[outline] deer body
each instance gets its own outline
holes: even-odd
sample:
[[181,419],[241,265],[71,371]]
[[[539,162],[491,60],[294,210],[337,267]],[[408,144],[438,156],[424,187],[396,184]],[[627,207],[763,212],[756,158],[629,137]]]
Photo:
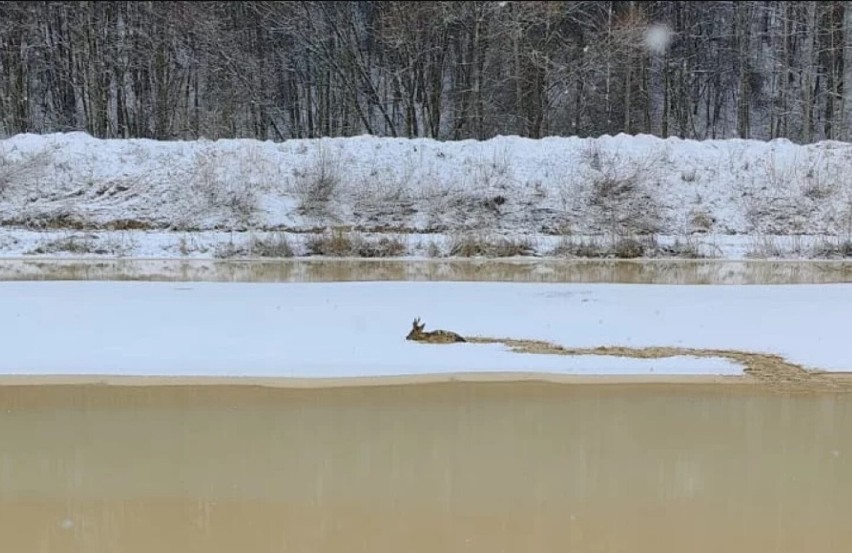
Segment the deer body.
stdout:
[[409,340],[433,343],[448,343],[467,342],[463,337],[454,332],[442,330],[437,330],[424,333],[425,323],[420,323],[420,319],[416,318],[413,323],[413,328],[405,339]]

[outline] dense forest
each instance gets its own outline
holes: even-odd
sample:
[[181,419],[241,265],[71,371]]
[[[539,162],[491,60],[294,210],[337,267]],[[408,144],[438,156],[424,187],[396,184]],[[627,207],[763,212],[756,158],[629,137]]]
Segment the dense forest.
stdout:
[[0,2],[0,134],[84,131],[96,137],[174,139],[245,137],[276,140],[365,134],[450,140],[512,135],[536,138],[553,135],[595,136],[620,133],[697,138],[787,138],[798,143],[852,138],[852,3],[839,1],[760,1],[650,2],[627,1],[303,2],[48,2]]

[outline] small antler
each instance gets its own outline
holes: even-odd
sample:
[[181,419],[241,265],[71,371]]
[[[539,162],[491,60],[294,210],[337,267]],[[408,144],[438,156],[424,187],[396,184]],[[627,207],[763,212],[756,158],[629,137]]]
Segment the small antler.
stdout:
[[418,327],[418,323],[420,322],[420,318],[418,317],[414,319],[413,324],[414,327]]

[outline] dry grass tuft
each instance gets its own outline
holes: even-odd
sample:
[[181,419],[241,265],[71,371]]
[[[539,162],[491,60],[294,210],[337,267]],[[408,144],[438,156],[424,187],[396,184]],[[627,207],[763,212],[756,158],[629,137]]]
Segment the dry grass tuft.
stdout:
[[534,254],[535,249],[533,244],[529,238],[523,237],[516,239],[490,235],[486,233],[474,232],[454,234],[450,236],[448,249],[450,256],[467,257],[505,257],[526,256]]

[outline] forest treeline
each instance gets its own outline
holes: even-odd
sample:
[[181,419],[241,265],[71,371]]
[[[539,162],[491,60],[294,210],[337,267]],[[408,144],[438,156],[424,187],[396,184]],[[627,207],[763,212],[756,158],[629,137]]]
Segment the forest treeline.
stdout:
[[788,138],[796,143],[852,138],[852,5],[843,1],[687,1],[405,2],[378,1],[228,2],[0,2],[0,134],[84,131],[96,137],[173,139],[230,138],[282,139],[366,134],[451,140],[511,135],[537,138],[552,135],[650,134],[688,138]]

